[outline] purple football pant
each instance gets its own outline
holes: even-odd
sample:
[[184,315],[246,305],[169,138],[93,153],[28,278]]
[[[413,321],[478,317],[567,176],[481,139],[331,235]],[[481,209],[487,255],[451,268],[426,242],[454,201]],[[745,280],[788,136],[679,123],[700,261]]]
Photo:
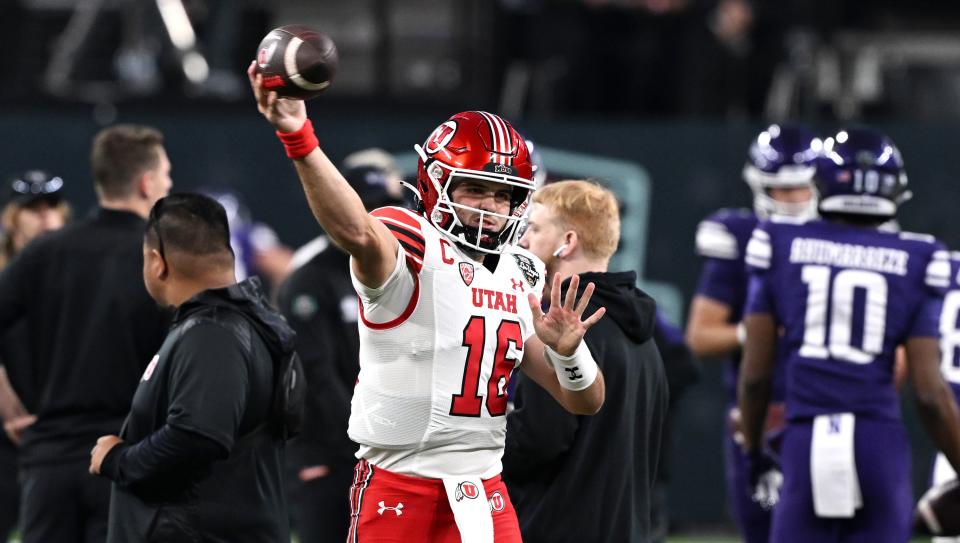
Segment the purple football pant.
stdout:
[[725,441],[726,479],[728,496],[730,501],[735,522],[740,533],[745,543],[768,543],[771,525],[771,513],[762,509],[758,504],[753,501],[748,493],[747,471],[740,452],[740,447],[728,433]]
[[785,433],[781,454],[784,482],[779,502],[775,508],[771,538],[772,543],[904,543],[910,539],[913,502],[911,480],[910,451],[907,434],[901,422],[870,420],[858,417],[855,422],[854,439],[855,461],[864,505],[857,510],[853,518],[819,518],[814,511],[810,467],[810,449],[813,421],[789,423]]

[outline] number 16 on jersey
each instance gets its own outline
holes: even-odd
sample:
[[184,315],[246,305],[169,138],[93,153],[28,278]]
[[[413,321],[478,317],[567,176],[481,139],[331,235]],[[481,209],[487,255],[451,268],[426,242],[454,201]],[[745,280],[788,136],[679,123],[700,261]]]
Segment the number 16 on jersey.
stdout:
[[[507,408],[507,387],[513,369],[519,364],[519,360],[508,356],[511,346],[517,351],[523,351],[522,329],[518,321],[502,320],[496,328],[496,337],[489,339],[495,342],[492,359],[484,354],[491,352],[487,347],[486,318],[482,316],[472,316],[463,330],[463,345],[467,350],[466,358],[464,362],[463,379],[460,392],[452,396],[450,414],[455,416],[472,417],[481,417],[484,402],[490,417],[505,416]],[[492,364],[485,388],[481,388],[484,364]]]

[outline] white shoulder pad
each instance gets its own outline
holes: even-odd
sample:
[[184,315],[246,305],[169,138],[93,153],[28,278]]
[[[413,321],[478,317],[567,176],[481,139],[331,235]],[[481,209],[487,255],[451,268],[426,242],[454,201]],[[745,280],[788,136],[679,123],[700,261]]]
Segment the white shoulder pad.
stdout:
[[944,250],[940,250],[934,252],[926,269],[925,282],[928,286],[939,288],[949,288],[951,272],[950,263],[950,256],[948,252]]
[[750,240],[747,246],[745,261],[748,265],[758,268],[765,269],[769,269],[772,255],[772,247],[770,241],[770,237],[768,233],[759,229],[754,229]]
[[733,260],[739,258],[739,251],[736,237],[728,230],[724,224],[715,221],[703,220],[699,225],[696,234],[696,246],[698,254],[705,257]]
[[922,233],[918,233],[906,231],[899,232],[900,239],[918,241],[930,243],[935,243],[937,239],[933,235]]

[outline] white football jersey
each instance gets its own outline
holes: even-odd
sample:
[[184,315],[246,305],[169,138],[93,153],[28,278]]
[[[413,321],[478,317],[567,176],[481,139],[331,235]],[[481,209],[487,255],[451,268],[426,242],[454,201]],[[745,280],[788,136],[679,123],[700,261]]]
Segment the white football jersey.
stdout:
[[543,263],[525,249],[510,246],[500,257],[494,273],[473,260],[424,218],[403,208],[387,207],[371,212],[386,225],[400,242],[397,267],[381,287],[374,289],[360,283],[354,275],[353,283],[360,297],[360,372],[352,403],[348,435],[361,446],[357,456],[389,471],[430,478],[470,475],[488,478],[500,473],[506,428],[507,385],[512,371],[520,365],[525,341],[534,333],[527,294],[541,295],[544,281]]

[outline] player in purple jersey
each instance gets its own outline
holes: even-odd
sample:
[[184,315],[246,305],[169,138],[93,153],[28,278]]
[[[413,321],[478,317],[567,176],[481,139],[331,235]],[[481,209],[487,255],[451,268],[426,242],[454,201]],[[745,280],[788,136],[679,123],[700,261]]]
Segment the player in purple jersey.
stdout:
[[845,129],[823,142],[815,176],[821,220],[805,222],[773,220],[761,224],[754,232],[745,257],[751,273],[744,319],[747,332],[739,385],[739,401],[744,427],[744,452],[752,469],[751,481],[759,480],[762,466],[769,465],[761,438],[764,414],[770,400],[775,362],[786,370],[786,428],[781,449],[783,483],[770,534],[773,542],[838,542],[903,543],[909,540],[912,508],[909,441],[900,417],[899,399],[892,379],[896,346],[904,344],[919,412],[926,429],[953,466],[960,464],[960,415],[939,369],[938,327],[943,294],[951,279],[948,252],[930,235],[879,231],[879,224],[894,217],[899,204],[910,197],[899,151],[888,138],[868,128]]
[[[952,389],[955,400],[960,406],[960,252],[952,252],[951,257],[951,282],[950,289],[944,299],[940,320],[941,373]],[[938,452],[932,467],[931,481],[933,486],[939,485],[957,477],[957,473],[942,452]],[[933,543],[960,543],[960,537],[933,537]]]
[[[816,208],[812,187],[816,153],[811,146],[816,138],[810,130],[798,124],[769,125],[751,144],[742,175],[754,193],[754,210],[738,209],[721,209],[700,222],[696,238],[697,251],[705,259],[699,285],[691,306],[686,335],[689,346],[698,356],[724,356],[728,361],[725,378],[729,401],[729,433],[725,440],[726,478],[728,492],[736,522],[747,543],[767,543],[770,524],[770,513],[752,501],[746,491],[745,471],[737,443],[739,416],[736,407],[736,385],[743,329],[740,324],[747,287],[747,276],[744,258],[747,243],[758,220],[777,214],[804,218],[815,214]],[[774,434],[783,418],[776,417],[777,408],[772,408],[768,428]]]

